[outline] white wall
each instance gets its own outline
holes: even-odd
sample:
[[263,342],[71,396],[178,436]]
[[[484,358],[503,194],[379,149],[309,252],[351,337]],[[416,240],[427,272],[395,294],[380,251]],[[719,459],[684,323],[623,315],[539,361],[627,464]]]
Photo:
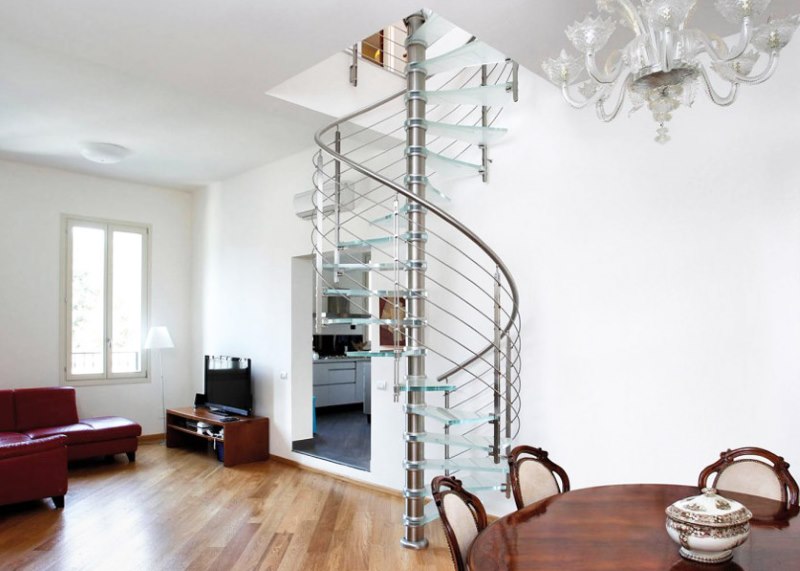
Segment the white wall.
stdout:
[[[53,169],[0,161],[0,209],[4,216],[0,234],[0,389],[59,385],[61,378],[59,348],[59,284],[62,240],[60,232],[62,213],[150,224],[152,228],[151,255],[151,323],[167,325],[177,347],[163,352],[167,407],[186,403],[191,332],[190,323],[191,198],[185,192],[126,183]],[[153,382],[80,387],[76,390],[80,416],[118,415],[131,418],[142,424],[144,434],[162,433],[161,388],[157,377]]]
[[[333,472],[398,488],[402,485],[402,416],[400,407],[393,404],[389,391],[373,391],[372,431],[373,435],[372,474],[291,452],[292,439],[308,438],[306,426],[310,420],[311,362],[311,330],[306,328],[310,320],[302,325],[308,337],[304,344],[301,335],[293,337],[291,326],[293,304],[311,310],[312,291],[306,280],[297,277],[304,285],[293,288],[292,274],[293,258],[311,254],[311,222],[298,219],[293,212],[293,195],[310,187],[313,148],[228,180],[195,196],[196,245],[200,248],[195,279],[202,318],[195,329],[203,335],[197,339],[196,355],[206,353],[240,355],[253,359],[255,413],[271,417],[270,447],[272,453]],[[293,390],[296,404],[308,403],[306,419],[292,418]],[[202,388],[202,375],[195,379],[197,391]],[[279,378],[285,370],[287,379]],[[298,363],[306,364],[298,370]]]
[[453,213],[483,236],[507,262],[521,287],[523,327],[523,400],[522,441],[545,447],[567,469],[575,487],[624,482],[695,482],[699,471],[729,447],[753,445],[774,449],[796,465],[800,460],[800,445],[795,437],[800,363],[800,167],[796,159],[798,118],[786,98],[800,86],[788,68],[764,85],[743,91],[733,108],[712,107],[701,92],[694,108],[674,112],[673,141],[663,147],[652,141],[656,126],[645,110],[607,125],[598,121],[591,110],[576,113],[561,100],[558,90],[523,69],[520,103],[508,107],[500,122],[512,129],[509,138],[492,149],[491,184],[465,183],[453,191]]

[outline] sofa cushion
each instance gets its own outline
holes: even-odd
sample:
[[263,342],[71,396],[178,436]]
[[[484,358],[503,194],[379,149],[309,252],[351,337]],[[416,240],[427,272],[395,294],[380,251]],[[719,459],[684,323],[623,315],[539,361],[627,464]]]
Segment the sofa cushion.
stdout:
[[0,390],[0,432],[13,431],[16,427],[15,423],[13,390]]
[[54,449],[64,448],[66,443],[63,436],[57,435],[52,437],[44,438],[40,440],[30,440],[4,444],[0,448],[0,460],[35,454]]
[[67,425],[35,428],[22,431],[33,440],[58,435],[65,435],[67,438],[67,445],[80,444],[89,442],[93,442],[97,440],[95,430],[89,425],[81,423],[77,423]]
[[42,388],[18,389],[14,391],[14,403],[16,422],[16,430],[23,432],[32,429],[57,426],[72,425],[79,422],[74,387],[47,387]]
[[0,446],[8,444],[23,442],[30,442],[31,438],[27,435],[15,432],[0,432]]
[[98,441],[111,440],[123,438],[134,437],[141,435],[142,430],[140,425],[128,419],[120,417],[109,416],[105,417],[101,417],[81,419],[80,423],[90,425],[94,430],[94,441]]

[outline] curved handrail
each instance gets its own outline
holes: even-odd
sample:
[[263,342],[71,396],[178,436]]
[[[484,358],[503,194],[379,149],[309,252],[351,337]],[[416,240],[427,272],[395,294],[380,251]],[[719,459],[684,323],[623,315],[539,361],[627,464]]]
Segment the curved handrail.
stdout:
[[[399,184],[372,170],[367,168],[333,149],[322,141],[324,134],[346,122],[371,111],[405,94],[406,90],[404,89],[379,101],[338,119],[332,123],[319,129],[315,134],[314,139],[319,147],[335,159],[345,163],[357,172],[378,182],[410,200],[421,205],[436,216],[459,231],[477,246],[493,261],[507,282],[511,295],[512,306],[507,323],[502,330],[502,336],[507,335],[518,315],[519,295],[515,280],[503,261],[492,248],[467,227],[451,215],[427,200],[418,196]],[[494,343],[490,343],[482,350],[475,353],[471,357],[439,376],[437,380],[441,381],[464,369],[494,349]]]

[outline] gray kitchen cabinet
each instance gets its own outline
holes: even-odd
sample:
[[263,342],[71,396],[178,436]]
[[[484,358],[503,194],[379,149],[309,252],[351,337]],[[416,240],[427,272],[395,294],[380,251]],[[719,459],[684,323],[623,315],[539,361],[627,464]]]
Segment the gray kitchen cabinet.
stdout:
[[371,415],[371,360],[365,360],[356,362],[357,391],[359,389],[363,399],[363,414]]
[[313,393],[316,398],[316,407],[322,407],[358,403],[363,402],[363,380],[359,382],[357,371],[357,364],[355,360],[337,359],[315,361],[313,365]]

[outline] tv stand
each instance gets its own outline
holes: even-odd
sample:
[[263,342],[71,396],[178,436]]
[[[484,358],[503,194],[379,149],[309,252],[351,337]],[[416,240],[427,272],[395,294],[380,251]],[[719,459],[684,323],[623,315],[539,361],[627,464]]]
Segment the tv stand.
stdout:
[[[209,441],[224,444],[223,457],[224,465],[228,467],[243,463],[267,460],[269,456],[269,419],[265,417],[232,415],[226,412],[216,414],[204,408],[184,407],[166,410],[166,447],[206,448]],[[214,427],[224,428],[224,436],[220,438],[200,433],[190,425],[198,422],[203,422]],[[233,422],[221,420],[228,417],[236,417],[239,421]]]

